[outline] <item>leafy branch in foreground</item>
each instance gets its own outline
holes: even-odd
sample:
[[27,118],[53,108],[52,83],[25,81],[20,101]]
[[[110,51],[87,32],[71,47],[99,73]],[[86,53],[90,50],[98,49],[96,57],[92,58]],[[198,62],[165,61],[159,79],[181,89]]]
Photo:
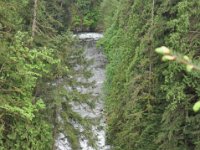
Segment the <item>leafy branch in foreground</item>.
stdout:
[[[175,61],[181,64],[182,64],[186,65],[186,69],[189,73],[190,72],[194,70],[200,71],[200,66],[196,64],[194,64],[190,58],[188,56],[184,55],[184,56],[178,53],[173,52],[173,51],[168,48],[164,46],[158,48],[156,48],[155,51],[160,54],[163,55],[162,60],[165,61]],[[194,104],[193,109],[196,112],[200,110],[200,101],[198,101]]]

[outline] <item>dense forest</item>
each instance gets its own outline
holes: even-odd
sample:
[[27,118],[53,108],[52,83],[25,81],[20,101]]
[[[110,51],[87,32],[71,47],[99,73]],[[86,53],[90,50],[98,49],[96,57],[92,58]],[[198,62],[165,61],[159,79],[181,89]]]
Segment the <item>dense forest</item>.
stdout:
[[[86,68],[88,63],[83,57],[83,49],[77,47],[77,40],[73,38],[72,31],[76,32],[94,30],[97,25],[97,21],[99,14],[98,7],[100,2],[95,0],[77,0],[73,1],[67,0],[8,0],[0,0],[0,104],[0,150],[25,150],[29,149],[34,150],[46,150],[55,149],[55,140],[60,132],[66,133],[73,149],[79,149],[78,134],[78,130],[73,127],[72,121],[78,121],[83,127],[89,128],[89,121],[81,118],[77,113],[73,112],[69,104],[71,101],[83,102],[87,102],[91,95],[79,93],[74,87],[79,85],[88,87],[93,83],[83,83],[75,79],[84,74],[85,79],[92,75]],[[84,65],[81,71],[73,68],[79,64]],[[92,141],[90,132],[84,132],[85,136]],[[64,87],[64,85],[72,88],[74,90],[67,91]],[[59,118],[66,118],[61,122]]]
[[[90,120],[84,119],[77,113],[73,111],[70,105],[71,102],[86,103],[92,107],[90,99],[91,95],[78,92],[75,87],[80,86],[86,87],[94,85],[89,82],[81,82],[77,79],[81,77],[89,78],[92,73],[87,69],[89,62],[83,56],[84,50],[78,46],[80,42],[72,34],[82,32],[104,32],[104,37],[98,42],[98,46],[102,47],[108,61],[106,69],[106,80],[104,84],[105,115],[107,127],[106,132],[107,144],[111,145],[111,149],[118,150],[200,150],[200,114],[192,110],[194,103],[200,100],[200,73],[196,71],[188,72],[184,65],[177,62],[163,62],[160,55],[154,52],[157,47],[166,46],[178,53],[199,62],[200,34],[200,0],[194,0],[0,0],[0,150],[56,150],[55,141],[59,133],[65,133],[73,150],[80,150],[80,145],[78,138],[79,132],[71,122],[76,121],[86,129],[82,134],[88,139],[91,146],[95,147],[93,135],[90,130],[91,126]],[[82,65],[81,70],[74,69],[75,65]],[[72,90],[66,90],[66,84]]]
[[114,146],[115,150],[177,150],[200,150],[200,131],[199,120],[200,114],[193,111],[192,108],[195,102],[199,100],[200,93],[199,90],[199,84],[200,78],[199,73],[194,71],[190,73],[186,71],[185,66],[175,62],[162,62],[160,56],[154,52],[156,48],[164,45],[183,55],[187,55],[195,60],[199,61],[200,17],[200,1],[176,0],[119,0],[104,0],[103,4],[106,31],[105,36],[101,43],[108,58],[109,63],[107,66],[107,79],[105,84],[107,121],[108,126],[107,133],[107,142]]

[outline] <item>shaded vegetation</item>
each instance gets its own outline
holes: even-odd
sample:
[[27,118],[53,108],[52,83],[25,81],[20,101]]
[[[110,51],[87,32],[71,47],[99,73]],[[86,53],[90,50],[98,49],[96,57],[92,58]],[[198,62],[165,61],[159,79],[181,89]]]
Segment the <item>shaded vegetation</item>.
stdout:
[[[79,93],[76,87],[80,86],[85,87],[90,87],[92,83],[77,82],[77,78],[83,77],[87,79],[92,75],[87,68],[88,63],[83,56],[83,50],[77,46],[78,42],[72,35],[69,29],[74,30],[76,28],[73,23],[73,18],[72,11],[73,7],[77,7],[79,11],[86,11],[85,14],[91,15],[87,21],[87,17],[84,22],[91,21],[93,23],[85,23],[81,31],[83,31],[87,28],[95,30],[98,13],[92,15],[88,12],[91,8],[85,8],[85,1],[42,0],[35,0],[31,1],[27,0],[0,0],[0,90],[0,150],[20,150],[24,149],[39,150],[56,149],[54,142],[60,132],[64,133],[68,138],[73,149],[80,149],[79,138],[80,131],[72,126],[72,122],[76,122],[85,127],[84,135],[89,139],[89,143],[94,146],[92,138],[92,133],[89,132],[90,126],[90,121],[82,118],[79,114],[73,112],[70,104],[71,102],[86,103],[92,105],[90,101],[91,95]],[[99,2],[88,0],[87,2],[95,12]],[[74,69],[78,65],[82,65],[82,69]],[[83,25],[80,23],[76,25],[79,29]],[[71,90],[68,89],[70,86]]]
[[[199,18],[200,20],[199,11],[200,3],[196,1],[192,1],[182,0],[178,1],[136,0],[134,1],[125,0],[116,2],[116,6],[105,8],[104,20],[110,20],[110,14],[114,14],[114,18],[112,22],[106,22],[110,28],[106,29],[105,36],[101,43],[108,58],[109,63],[107,67],[107,79],[105,84],[107,123],[108,124],[107,135],[108,142],[117,150],[128,150],[132,149],[139,150],[151,150],[160,149],[165,150],[194,149],[199,150],[199,113],[194,113],[192,109],[193,104],[199,100],[199,84],[200,78],[199,74],[194,72],[191,74],[186,72],[183,66],[176,63],[165,63],[161,62],[160,57],[154,53],[155,48],[166,45],[182,54],[198,60],[199,56],[198,50],[199,48]],[[103,0],[104,3],[109,3],[110,1]]]

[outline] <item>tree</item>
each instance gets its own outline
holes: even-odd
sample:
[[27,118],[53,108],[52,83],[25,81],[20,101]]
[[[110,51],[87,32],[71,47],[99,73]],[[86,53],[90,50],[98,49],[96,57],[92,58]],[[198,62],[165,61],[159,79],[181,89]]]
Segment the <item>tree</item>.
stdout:
[[[107,67],[107,79],[105,87],[106,95],[106,106],[108,129],[107,134],[108,140],[115,149],[136,149],[143,150],[147,149],[151,150],[160,149],[164,150],[173,149],[199,149],[199,142],[198,138],[199,126],[199,113],[195,114],[192,110],[192,106],[199,98],[199,83],[199,75],[196,73],[189,74],[183,70],[183,66],[176,63],[167,64],[161,62],[157,55],[153,52],[155,48],[163,45],[167,45],[172,49],[176,49],[178,53],[186,54],[190,57],[198,58],[198,40],[199,24],[197,20],[200,20],[198,11],[199,2],[189,2],[185,0],[177,1],[152,1],[154,0],[144,1],[139,0],[131,1],[120,1],[117,10],[113,10],[115,13],[112,24],[106,31],[105,36],[101,43],[110,62]],[[103,12],[109,12],[108,10]]]
[[[72,125],[71,121],[74,120],[85,126],[89,127],[89,123],[86,119],[85,121],[76,113],[71,110],[70,101],[87,102],[86,100],[90,94],[80,94],[74,87],[79,86],[88,86],[92,83],[85,83],[77,82],[75,77],[71,80],[71,76],[75,76],[78,72],[74,71],[74,66],[79,63],[87,64],[82,55],[82,50],[76,47],[77,41],[73,39],[71,33],[67,32],[69,24],[67,18],[69,17],[68,12],[70,6],[66,7],[69,1],[51,0],[53,1],[40,0],[30,1],[26,0],[14,1],[15,0],[7,1],[2,0],[0,3],[0,14],[1,18],[0,23],[0,72],[0,133],[0,149],[31,149],[35,150],[54,149],[54,143],[58,133],[62,132],[67,133],[73,148],[79,148],[77,131]],[[84,72],[79,73],[85,77],[91,75],[84,66]],[[60,81],[62,79],[66,81],[53,87],[52,82]],[[74,89],[68,91],[63,87],[64,83],[68,86],[72,86]],[[64,121],[63,125],[58,119],[59,114]],[[91,137],[89,133],[85,131],[86,137]],[[65,96],[66,101],[62,100]]]

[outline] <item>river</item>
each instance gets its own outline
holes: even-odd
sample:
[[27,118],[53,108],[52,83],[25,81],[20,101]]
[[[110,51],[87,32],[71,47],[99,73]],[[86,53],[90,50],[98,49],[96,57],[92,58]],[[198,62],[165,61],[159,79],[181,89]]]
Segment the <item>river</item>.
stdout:
[[[105,126],[106,126],[103,112],[104,108],[103,94],[102,89],[103,83],[105,79],[105,71],[106,59],[104,55],[103,54],[101,49],[96,47],[96,43],[99,39],[103,37],[103,35],[99,33],[80,33],[82,34],[77,34],[76,37],[78,37],[82,44],[81,45],[84,49],[84,55],[89,61],[92,60],[92,62],[89,67],[91,69],[93,76],[88,80],[93,81],[95,81],[95,85],[89,92],[92,92],[98,99],[96,102],[95,108],[91,110],[86,107],[88,106],[83,104],[79,105],[71,103],[72,107],[74,111],[79,113],[83,118],[88,117],[95,120],[96,121],[95,125],[92,126],[91,130],[94,135],[96,140],[97,150],[109,150],[110,148],[107,144],[106,146],[105,138],[106,140],[105,133]],[[56,142],[57,150],[72,150],[68,141],[65,137],[65,135],[61,133],[58,138]],[[79,143],[80,141],[81,150],[96,150],[88,145],[88,140],[84,137],[80,137]],[[86,92],[85,89],[80,89],[80,92]],[[78,127],[79,126],[75,123],[74,122],[74,127]],[[80,129],[81,131],[81,127],[79,127]]]

